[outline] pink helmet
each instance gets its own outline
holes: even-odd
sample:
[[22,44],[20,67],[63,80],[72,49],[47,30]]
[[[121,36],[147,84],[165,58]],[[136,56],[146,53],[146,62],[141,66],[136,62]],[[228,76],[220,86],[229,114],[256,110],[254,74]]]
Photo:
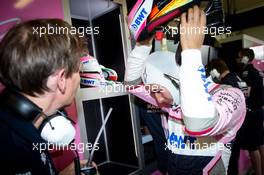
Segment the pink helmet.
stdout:
[[150,33],[152,33],[155,28],[156,27],[161,25],[167,22],[176,17],[180,16],[182,12],[186,11],[187,9],[196,4],[199,4],[200,0],[138,0],[130,12],[128,16],[128,25],[131,32],[132,37],[137,41],[140,41],[145,39],[148,38]]

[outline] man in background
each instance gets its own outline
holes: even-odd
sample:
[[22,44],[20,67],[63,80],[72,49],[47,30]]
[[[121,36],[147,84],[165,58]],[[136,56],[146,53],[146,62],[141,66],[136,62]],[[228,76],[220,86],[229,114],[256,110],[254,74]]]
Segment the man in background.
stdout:
[[252,165],[256,175],[264,174],[264,131],[263,127],[264,109],[264,94],[263,79],[260,74],[258,70],[253,66],[252,61],[255,56],[253,50],[248,48],[246,48],[239,51],[238,55],[237,62],[242,69],[242,76],[243,80],[247,83],[249,95],[246,99],[247,111],[245,122],[243,127],[242,134],[244,139],[241,141],[241,145],[242,149],[248,150],[251,159]]

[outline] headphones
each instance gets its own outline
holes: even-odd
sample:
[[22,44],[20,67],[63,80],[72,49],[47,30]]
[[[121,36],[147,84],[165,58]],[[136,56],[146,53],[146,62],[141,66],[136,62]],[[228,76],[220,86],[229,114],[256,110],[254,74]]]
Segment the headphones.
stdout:
[[41,108],[39,108],[39,107],[24,96],[19,93],[19,92],[12,90],[4,90],[3,94],[2,96],[6,105],[13,111],[17,113],[25,119],[25,120],[30,121],[34,121],[39,115],[43,113]]
[[46,116],[45,118],[38,129],[39,129],[41,137],[49,143],[54,144],[60,146],[66,146],[71,143],[74,139],[75,135],[75,130],[73,125],[74,123],[71,119],[62,112],[59,111],[51,116],[47,116],[42,112],[44,111],[27,98],[18,92],[13,90],[3,90],[6,91],[2,93],[3,100],[6,106],[7,106],[13,111],[18,114],[25,120],[29,122],[33,122],[37,120],[39,116],[43,115]]

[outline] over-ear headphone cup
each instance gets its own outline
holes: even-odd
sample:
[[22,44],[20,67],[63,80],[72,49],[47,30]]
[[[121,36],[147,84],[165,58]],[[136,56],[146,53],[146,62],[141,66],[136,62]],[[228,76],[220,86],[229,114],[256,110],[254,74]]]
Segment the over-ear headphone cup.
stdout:
[[40,132],[42,138],[52,144],[54,144],[57,146],[66,146],[70,143],[71,143],[75,136],[76,131],[72,124],[72,121],[70,120],[66,117],[62,115],[58,115],[56,114],[54,115],[46,118],[39,128]]

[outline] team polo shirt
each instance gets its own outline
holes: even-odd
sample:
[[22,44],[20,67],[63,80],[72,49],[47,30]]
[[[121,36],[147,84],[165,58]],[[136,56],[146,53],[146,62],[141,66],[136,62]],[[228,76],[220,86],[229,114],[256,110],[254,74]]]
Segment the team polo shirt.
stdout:
[[41,138],[40,133],[34,126],[31,122],[25,120],[20,116],[13,111],[10,110],[4,103],[4,99],[1,99],[0,108],[0,170],[0,174],[9,175],[53,175],[58,174],[55,169],[49,154],[45,148],[46,142]]

